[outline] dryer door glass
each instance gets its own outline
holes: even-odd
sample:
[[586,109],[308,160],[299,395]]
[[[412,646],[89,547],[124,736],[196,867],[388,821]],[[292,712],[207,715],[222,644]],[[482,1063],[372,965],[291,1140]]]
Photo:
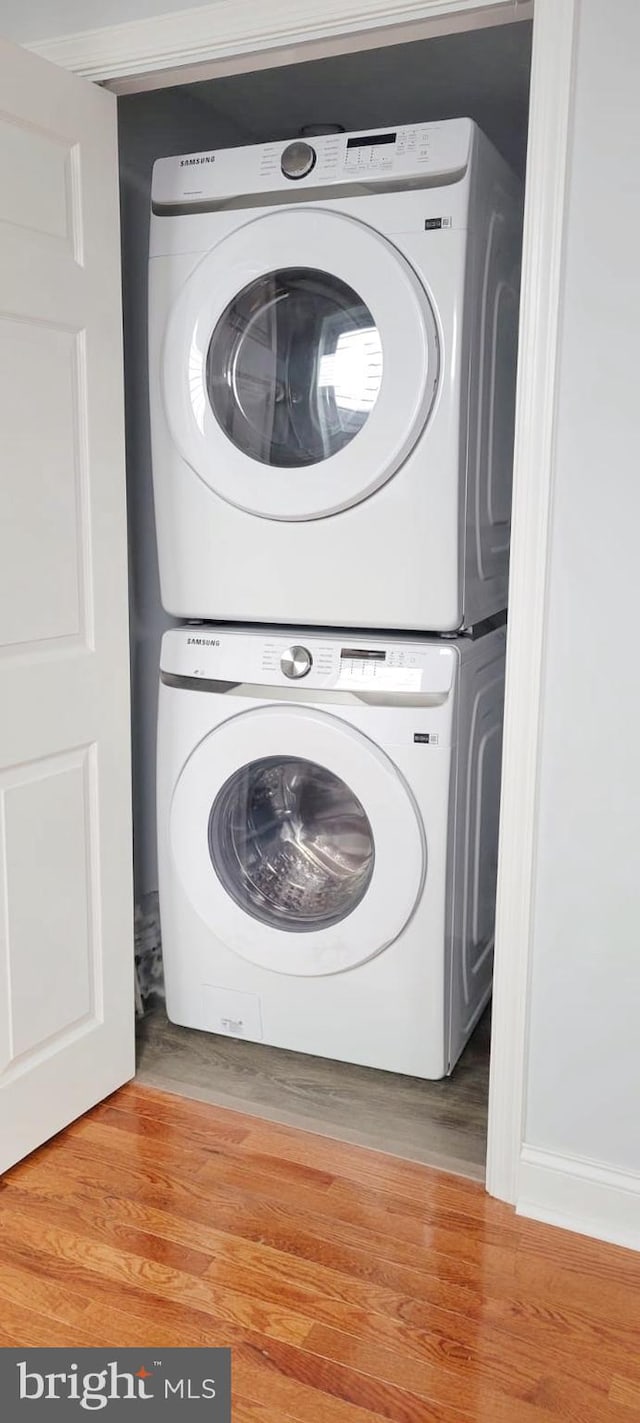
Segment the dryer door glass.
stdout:
[[341,779],[321,765],[293,757],[264,757],[245,766],[230,776],[216,797],[209,818],[209,852],[217,876],[232,899],[251,916],[268,925],[291,931],[316,930],[333,925],[345,918],[362,901],[372,877],[374,865],[374,843],[372,829],[362,804]]
[[209,401],[220,427],[238,449],[263,464],[283,468],[310,466],[333,456],[351,441],[363,427],[378,397],[382,379],[382,342],[370,311],[352,288],[327,272],[303,268],[291,268],[266,274],[243,289],[225,311],[213,331],[207,355],[206,378]]

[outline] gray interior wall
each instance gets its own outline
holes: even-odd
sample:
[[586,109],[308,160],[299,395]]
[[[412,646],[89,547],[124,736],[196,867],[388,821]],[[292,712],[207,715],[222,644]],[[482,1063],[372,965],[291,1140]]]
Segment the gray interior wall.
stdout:
[[148,398],[147,349],[147,269],[151,172],[154,158],[192,150],[233,145],[243,141],[243,130],[231,120],[217,116],[212,107],[175,88],[120,99],[118,106],[120,158],[127,477],[130,590],[134,863],[136,901],[157,888],[155,812],[155,761],[158,664],[162,631],[173,622],[163,611],[160,598],[153,504]]
[[431,120],[464,114],[474,118],[518,171],[523,172],[526,149],[531,24],[524,22],[490,29],[208,81],[201,84],[131,96],[119,100],[126,389],[126,424],[129,517],[133,727],[133,781],[135,881],[137,900],[157,888],[155,813],[155,729],[159,648],[162,631],[170,622],[160,604],[152,494],[147,375],[147,259],[151,168],[155,157],[292,136],[306,123],[335,122],[352,129]]
[[217,113],[243,127],[255,142],[290,137],[306,124],[339,123],[348,131],[466,116],[475,120],[511,165],[523,175],[526,150],[532,26],[527,20],[492,28],[456,34],[217,79],[187,88],[204,103],[211,102]]

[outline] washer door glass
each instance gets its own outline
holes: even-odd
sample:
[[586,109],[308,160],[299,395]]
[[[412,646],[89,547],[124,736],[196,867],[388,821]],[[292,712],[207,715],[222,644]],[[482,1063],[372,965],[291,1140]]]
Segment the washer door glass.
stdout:
[[431,296],[410,262],[386,237],[358,219],[303,204],[243,221],[204,254],[184,254],[184,267],[194,265],[185,281],[175,277],[177,291],[163,331],[159,317],[165,308],[173,259],[151,264],[152,371],[159,356],[160,396],[172,444],[181,458],[215,495],[256,517],[288,521],[324,518],[358,504],[395,475],[425,429],[436,400],[445,350]]
[[361,803],[341,778],[319,764],[294,757],[273,756],[253,761],[234,773],[218,792],[209,817],[209,850],[214,869],[224,888],[239,906],[264,924],[290,931],[310,931],[332,926],[347,917],[364,897],[373,874],[375,850],[372,828]]
[[214,330],[207,353],[206,376],[208,398],[220,427],[240,451],[265,465],[283,468],[301,467],[319,463],[343,449],[360,432],[377,400],[382,380],[382,342],[370,310],[354,290],[336,276],[315,269],[291,268],[271,272],[247,285],[225,310]]

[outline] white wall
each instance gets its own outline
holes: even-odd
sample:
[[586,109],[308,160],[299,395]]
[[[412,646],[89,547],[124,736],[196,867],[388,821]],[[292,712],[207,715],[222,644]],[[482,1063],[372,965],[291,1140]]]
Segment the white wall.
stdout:
[[89,30],[192,8],[199,0],[0,0],[0,33],[6,38],[18,43],[30,44],[36,41]]
[[[549,1218],[572,1217],[595,1232],[640,1245],[640,1104],[640,652],[637,631],[640,525],[640,102],[636,69],[640,52],[639,0],[617,0],[614,10],[600,0],[581,0],[570,177],[557,410],[557,466],[552,516],[528,1062],[525,1166],[521,1194]],[[572,1190],[553,1175],[555,1170],[575,1172]],[[557,1154],[545,1163],[539,1152]]]

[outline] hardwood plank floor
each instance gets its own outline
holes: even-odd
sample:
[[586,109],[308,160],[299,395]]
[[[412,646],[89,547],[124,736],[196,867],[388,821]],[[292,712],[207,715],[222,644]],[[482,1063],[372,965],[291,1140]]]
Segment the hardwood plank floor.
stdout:
[[430,1082],[183,1028],[168,1022],[162,1003],[152,1008],[138,1024],[137,1079],[140,1083],[357,1144],[381,1150],[484,1181],[486,1150],[490,1031],[490,1011],[483,1015],[450,1079]]
[[4,1177],[0,1191],[0,1345],[107,1345],[111,1347],[225,1344],[233,1349],[234,1423],[545,1423],[632,1422],[640,1416],[640,1256],[518,1218],[473,1181],[348,1144],[134,1084],[121,1090]]

